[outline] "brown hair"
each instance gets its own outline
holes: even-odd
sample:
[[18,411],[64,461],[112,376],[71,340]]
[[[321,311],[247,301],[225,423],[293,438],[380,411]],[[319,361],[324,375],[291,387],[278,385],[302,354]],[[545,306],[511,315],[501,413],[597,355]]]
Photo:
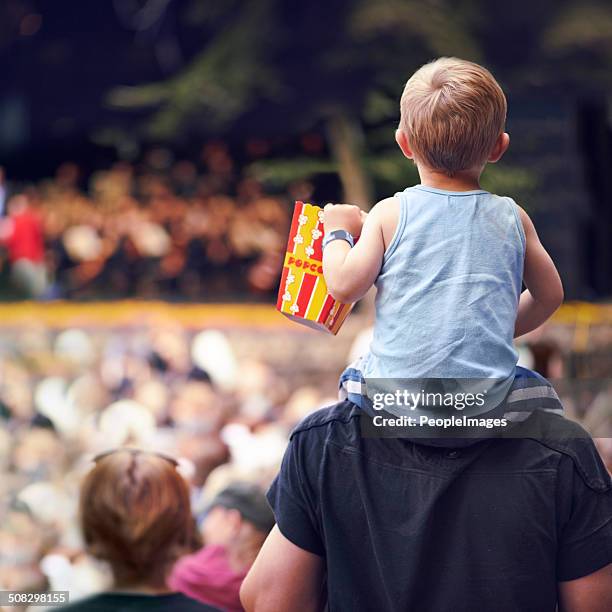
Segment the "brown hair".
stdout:
[[400,102],[401,117],[399,127],[407,136],[416,160],[433,169],[441,170],[452,177],[456,172],[484,164],[490,154],[497,139],[504,129],[507,109],[506,98],[500,86],[488,70],[477,64],[456,58],[444,57],[423,66],[413,74],[406,84]]
[[82,528],[85,541],[91,554],[110,563],[117,584],[164,584],[167,574],[177,558],[189,550],[194,538],[194,522],[191,515],[188,487],[171,460],[157,455],[131,450],[119,450],[101,457],[85,479],[81,490],[80,507]]

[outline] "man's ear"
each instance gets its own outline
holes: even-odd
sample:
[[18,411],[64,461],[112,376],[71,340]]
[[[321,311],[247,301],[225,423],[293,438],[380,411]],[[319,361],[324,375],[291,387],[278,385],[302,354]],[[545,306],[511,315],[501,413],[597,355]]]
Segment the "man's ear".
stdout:
[[508,148],[510,143],[510,138],[508,133],[503,132],[497,139],[493,148],[490,155],[487,160],[490,163],[494,163],[500,160]]
[[231,527],[233,533],[236,534],[240,531],[243,521],[242,516],[238,510],[234,509],[228,509],[226,517],[228,523]]
[[414,155],[410,146],[406,133],[400,129],[396,129],[395,135],[396,141],[402,152],[406,158],[410,159],[414,159]]

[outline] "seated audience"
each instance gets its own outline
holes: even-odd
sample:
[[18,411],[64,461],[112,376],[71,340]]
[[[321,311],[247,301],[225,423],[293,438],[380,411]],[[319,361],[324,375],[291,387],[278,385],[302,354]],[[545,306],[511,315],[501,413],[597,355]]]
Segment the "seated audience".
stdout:
[[[134,164],[119,161],[107,169],[94,172],[87,182],[76,163],[63,163],[52,178],[13,191],[13,208],[27,202],[28,210],[14,212],[4,220],[0,212],[0,238],[6,252],[4,265],[0,254],[0,273],[5,268],[7,273],[0,280],[0,290],[11,297],[101,299],[137,296],[146,298],[175,297],[191,300],[231,298],[269,299],[274,296],[282,266],[293,193],[278,197],[266,194],[260,182],[250,176],[247,165],[238,172],[226,144],[205,145],[202,162],[197,165],[191,161],[177,160],[166,149],[154,149]],[[2,173],[0,168],[0,200],[2,196]]]

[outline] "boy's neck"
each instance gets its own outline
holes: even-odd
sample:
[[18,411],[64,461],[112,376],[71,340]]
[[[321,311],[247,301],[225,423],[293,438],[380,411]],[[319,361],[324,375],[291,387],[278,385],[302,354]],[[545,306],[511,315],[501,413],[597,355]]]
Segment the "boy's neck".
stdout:
[[420,179],[422,185],[449,191],[470,191],[480,189],[480,178],[481,170],[468,170],[456,173],[453,177],[449,177],[446,173],[428,168],[424,167],[418,166],[418,170]]

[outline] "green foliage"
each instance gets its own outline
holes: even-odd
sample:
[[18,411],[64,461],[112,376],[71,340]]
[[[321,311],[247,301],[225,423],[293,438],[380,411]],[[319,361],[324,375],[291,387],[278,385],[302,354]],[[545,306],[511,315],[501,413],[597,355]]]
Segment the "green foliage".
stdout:
[[377,197],[388,196],[392,193],[396,192],[419,182],[419,177],[416,167],[413,162],[405,158],[401,153],[397,147],[380,153],[376,155],[370,155],[364,161],[366,169],[375,181]]
[[[316,179],[317,175],[328,174],[335,174],[338,170],[338,164],[331,160],[322,160],[305,157],[300,157],[289,160],[275,159],[258,161],[249,166],[248,173],[272,187],[279,188],[284,188],[294,181]],[[418,183],[419,179],[415,165],[400,154],[390,150],[378,155],[369,155],[363,161],[365,170],[375,182],[378,194],[389,194],[410,185]]]
[[543,34],[542,40],[545,49],[551,52],[566,55],[573,51],[580,50],[596,50],[612,58],[612,7],[609,2],[603,4],[589,3],[571,4],[560,11]]
[[[612,85],[612,4],[608,2],[590,2],[569,5],[560,10],[542,34],[542,46],[545,56],[549,60],[543,70],[543,82],[548,83],[556,77],[561,79],[568,86],[578,88],[584,92],[591,91],[601,93]],[[551,66],[558,66],[564,68],[558,76]]]
[[150,107],[155,109],[149,121],[147,132],[150,137],[165,139],[171,138],[194,123],[213,128],[224,126],[248,110],[254,100],[274,97],[278,92],[278,82],[268,57],[269,47],[267,39],[273,35],[273,21],[270,17],[270,8],[274,0],[259,0],[251,3],[247,2],[237,18],[218,31],[205,47],[182,72],[166,81],[131,87],[118,88],[110,93],[108,101],[111,106],[124,109]]
[[481,184],[484,189],[500,195],[509,195],[523,204],[531,201],[533,193],[537,187],[538,184],[536,172],[523,167],[509,166],[502,161],[498,164],[490,164],[486,167],[482,177]]
[[[209,33],[202,51],[178,74],[164,81],[129,87],[119,87],[109,93],[108,102],[112,107],[126,109],[152,109],[145,131],[148,138],[169,139],[198,125],[205,130],[222,129],[255,106],[296,91],[289,92],[289,82],[294,82],[295,70],[303,70],[303,66],[293,66],[283,52],[287,45],[296,44],[277,22],[277,15],[282,13],[282,0],[229,0],[223,3],[191,2],[183,15],[191,25]],[[378,0],[357,0],[338,17],[340,27],[329,44],[309,45],[306,52],[310,54],[310,69],[326,76],[329,82],[341,82],[347,72],[363,71],[365,87],[363,95],[347,97],[341,86],[337,94],[322,88],[310,93],[312,121],[320,119],[342,98],[347,111],[360,114],[370,124],[397,115],[396,93],[400,90],[406,72],[432,56],[450,53],[473,59],[480,58],[480,50],[468,26],[470,2]],[[392,84],[393,96],[381,88],[383,83]],[[327,19],[329,11],[321,4],[321,20]],[[308,35],[316,37],[316,30]]]
[[363,118],[366,123],[373,124],[393,119],[397,119],[399,115],[399,109],[398,98],[390,96],[385,91],[378,89],[374,89],[367,94],[363,111]]
[[377,2],[365,0],[359,3],[350,17],[350,29],[356,38],[370,39],[380,35],[400,37],[417,41],[432,56],[458,56],[478,62],[481,58],[481,50],[471,31],[469,20],[471,15],[466,2],[400,0],[381,0]]
[[[586,3],[545,1],[535,3],[527,16],[519,9],[500,15],[505,6],[501,0],[355,0],[337,4],[313,3],[300,4],[298,13],[308,19],[307,25],[295,20],[286,28],[287,6],[282,0],[228,0],[216,2],[191,1],[182,15],[194,28],[201,28],[205,43],[200,53],[178,74],[162,82],[115,89],[109,97],[110,104],[119,109],[151,109],[143,137],[168,140],[198,130],[204,133],[231,129],[233,123],[258,108],[275,109],[281,101],[291,111],[278,117],[287,133],[296,133],[314,124],[329,123],[331,113],[357,119],[356,124],[365,134],[365,146],[356,138],[352,144],[341,134],[343,148],[332,142],[332,131],[326,129],[332,157],[352,146],[356,162],[348,173],[336,159],[292,158],[257,162],[250,169],[261,179],[278,186],[332,172],[344,172],[343,181],[355,177],[355,164],[372,178],[379,196],[419,181],[415,169],[395,147],[393,134],[399,115],[398,102],[404,82],[415,68],[438,55],[452,55],[479,61],[493,68],[512,95],[555,86],[561,91],[569,84],[594,90],[612,81],[612,7],[609,0],[590,0]],[[502,163],[486,168],[482,185],[493,192],[510,194],[528,202],[538,187],[538,169]],[[509,50],[491,36],[508,29],[525,35],[515,44],[525,50],[508,66]],[[544,157],[538,161],[540,171],[549,161]],[[529,28],[522,26],[528,17]]]
[[261,160],[252,164],[248,167],[248,173],[268,185],[280,188],[284,188],[294,181],[311,179],[320,174],[336,173],[338,169],[337,164],[330,160],[323,160],[307,157],[299,157],[288,160],[280,159]]

